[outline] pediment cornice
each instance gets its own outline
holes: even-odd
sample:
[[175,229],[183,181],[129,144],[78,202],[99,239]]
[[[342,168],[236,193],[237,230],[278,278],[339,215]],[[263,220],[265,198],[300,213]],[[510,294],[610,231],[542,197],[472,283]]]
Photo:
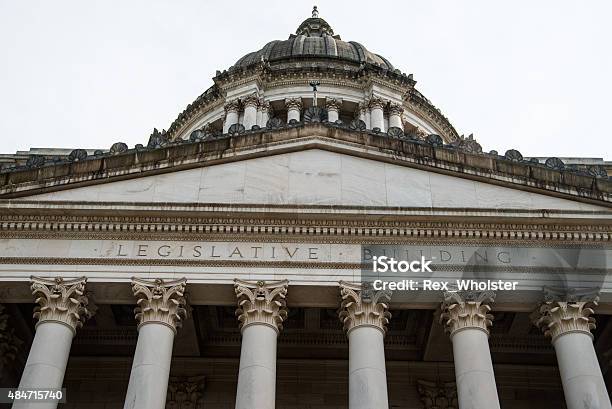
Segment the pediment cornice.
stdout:
[[449,175],[507,187],[612,207],[612,183],[606,178],[600,178],[572,171],[556,169],[531,162],[510,160],[497,155],[470,152],[451,145],[437,146],[418,140],[393,138],[379,133],[352,130],[331,124],[311,123],[301,124],[279,129],[265,129],[209,140],[192,142],[182,141],[154,149],[136,149],[90,158],[80,161],[60,163],[31,168],[16,169],[8,172],[0,173],[0,198],[17,198],[47,192],[141,177],[284,153],[315,149],[320,149]]

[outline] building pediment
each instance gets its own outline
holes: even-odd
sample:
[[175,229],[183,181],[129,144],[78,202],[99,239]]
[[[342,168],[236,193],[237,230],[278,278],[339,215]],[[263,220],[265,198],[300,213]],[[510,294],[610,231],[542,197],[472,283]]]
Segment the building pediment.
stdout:
[[351,131],[325,124],[306,124],[277,130],[266,130],[206,141],[174,144],[150,150],[132,150],[87,160],[4,173],[0,182],[0,198],[25,198],[32,200],[99,202],[158,202],[293,205],[328,205],[394,207],[592,210],[610,208],[612,186],[607,180],[548,168],[533,163],[515,162],[485,154],[473,154],[456,148],[432,146],[424,142],[396,139],[367,132]]

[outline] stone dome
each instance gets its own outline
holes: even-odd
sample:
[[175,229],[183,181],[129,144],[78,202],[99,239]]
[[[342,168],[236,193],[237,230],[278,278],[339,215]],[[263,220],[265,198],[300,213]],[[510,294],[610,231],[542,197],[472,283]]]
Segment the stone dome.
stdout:
[[315,6],[312,16],[301,23],[297,30],[295,35],[291,34],[288,40],[275,40],[268,43],[261,49],[247,54],[238,60],[229,70],[243,67],[247,67],[262,61],[267,61],[271,63],[306,58],[311,59],[315,58],[334,59],[359,64],[366,63],[390,70],[394,69],[393,65],[385,58],[369,51],[362,45],[353,41],[346,42],[341,40],[339,35],[335,35],[330,25],[323,19],[318,16],[318,12]]

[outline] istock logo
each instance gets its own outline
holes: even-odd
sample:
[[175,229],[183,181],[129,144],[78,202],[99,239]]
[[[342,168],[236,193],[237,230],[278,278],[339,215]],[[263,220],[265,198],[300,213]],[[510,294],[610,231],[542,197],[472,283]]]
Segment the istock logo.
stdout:
[[416,260],[410,262],[405,260],[398,261],[392,257],[382,256],[374,256],[372,260],[373,264],[373,271],[382,273],[387,272],[400,272],[404,273],[409,271],[412,272],[432,272],[429,266],[433,260],[426,260],[424,256],[421,256],[420,261]]

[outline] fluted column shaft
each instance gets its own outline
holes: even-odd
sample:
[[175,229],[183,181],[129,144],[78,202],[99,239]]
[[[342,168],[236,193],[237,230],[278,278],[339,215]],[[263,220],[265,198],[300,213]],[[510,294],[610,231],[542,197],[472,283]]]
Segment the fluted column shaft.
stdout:
[[384,337],[390,316],[387,302],[391,296],[389,292],[381,291],[364,293],[359,286],[344,282],[340,282],[340,289],[342,300],[340,315],[349,340],[349,409],[388,409],[388,400],[384,345]]
[[450,335],[452,341],[459,409],[499,409],[500,407],[489,347],[488,338],[489,333],[488,328],[492,323],[492,315],[488,314],[491,308],[486,304],[494,300],[494,294],[486,292],[480,293],[468,293],[450,292],[445,294],[445,300],[442,306],[443,313],[441,319]]
[[[31,286],[33,294],[37,297],[36,301],[40,306],[36,308],[34,316],[38,319],[36,331],[24,370],[18,388],[31,389],[58,389],[62,387],[72,341],[77,329],[89,315],[87,308],[88,300],[84,295],[86,278],[65,281],[60,278],[53,280],[32,277]],[[17,401],[13,404],[12,409],[53,409],[57,408],[57,402],[51,402]]]
[[589,316],[595,311],[589,306],[596,306],[598,297],[593,296],[573,301],[553,301],[554,297],[542,305],[536,317],[535,324],[541,328],[547,336],[551,337],[556,354],[567,407],[567,409],[582,409],[587,408],[612,409],[610,398],[607,392],[603,377],[593,344],[593,337],[590,331],[595,328],[595,319]]
[[288,280],[272,283],[261,282],[253,283],[235,279],[235,291],[237,296],[238,308],[236,313],[240,322],[242,339],[236,402],[236,409],[274,409],[276,393],[276,364],[277,336],[287,315],[285,300],[288,284]]
[[124,405],[124,409],[164,409],[166,404],[166,397],[172,354],[173,343],[177,328],[186,313],[183,307],[185,300],[183,296],[186,283],[185,279],[168,282],[161,280],[149,281],[133,279],[132,284],[134,295],[138,297],[138,306],[135,311],[138,322],[138,338]]

